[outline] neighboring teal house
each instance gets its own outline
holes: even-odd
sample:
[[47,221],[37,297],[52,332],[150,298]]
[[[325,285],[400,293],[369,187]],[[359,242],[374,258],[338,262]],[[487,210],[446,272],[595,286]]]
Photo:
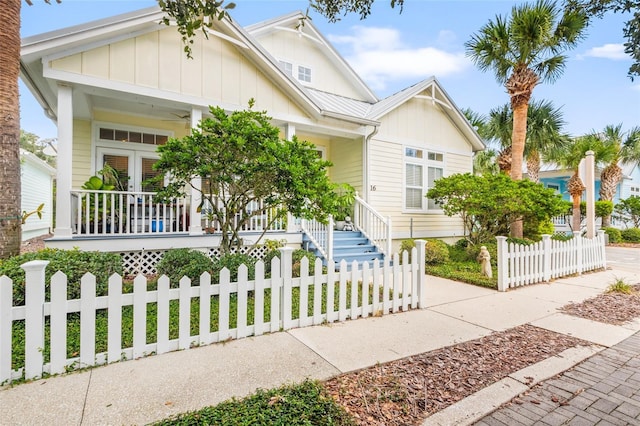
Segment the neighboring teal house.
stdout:
[[[570,195],[567,189],[567,184],[573,173],[573,170],[560,169],[554,164],[543,164],[539,173],[540,181],[546,187],[554,189],[563,196],[565,200],[571,200]],[[620,199],[625,199],[631,196],[640,196],[640,165],[632,163],[630,164],[622,164],[623,178],[619,184],[614,199],[614,204],[619,202]],[[600,176],[601,168],[596,168],[595,195],[599,200],[600,180]]]

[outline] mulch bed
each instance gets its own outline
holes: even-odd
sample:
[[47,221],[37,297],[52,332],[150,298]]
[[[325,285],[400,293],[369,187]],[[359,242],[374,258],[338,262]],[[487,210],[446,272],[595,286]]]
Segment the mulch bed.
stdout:
[[358,425],[418,425],[429,415],[441,410],[523,368],[553,356],[568,348],[591,343],[529,325],[523,325],[501,332],[496,332],[481,338],[338,376],[324,383],[327,390],[356,420]]
[[561,312],[571,315],[587,319],[614,325],[621,325],[631,321],[640,316],[640,283],[632,286],[634,293],[630,294],[618,293],[614,292],[604,293],[580,303],[573,303],[566,305],[561,308]]

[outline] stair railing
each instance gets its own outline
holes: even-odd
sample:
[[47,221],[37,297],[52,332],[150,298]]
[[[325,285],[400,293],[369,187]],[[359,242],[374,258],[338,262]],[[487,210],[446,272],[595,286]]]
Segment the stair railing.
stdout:
[[386,256],[391,255],[392,251],[391,221],[390,217],[385,218],[374,209],[356,193],[354,208],[354,216],[353,220],[355,228],[358,230],[376,246],[378,250]]
[[310,241],[315,246],[325,259],[327,259],[329,262],[333,260],[333,242],[334,222],[333,218],[330,214],[327,225],[313,219],[312,220],[306,219],[301,219],[301,230],[308,236]]

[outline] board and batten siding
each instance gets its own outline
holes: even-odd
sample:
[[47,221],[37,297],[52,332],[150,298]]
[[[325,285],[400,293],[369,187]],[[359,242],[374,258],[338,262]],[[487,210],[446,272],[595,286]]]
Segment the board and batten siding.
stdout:
[[178,33],[172,28],[168,28],[127,39],[51,61],[51,68],[58,70],[138,86],[203,98],[210,104],[222,103],[228,105],[237,105],[237,109],[247,108],[249,99],[255,98],[255,110],[269,110],[271,115],[308,116],[277,87],[254,65],[238,52],[236,47],[217,37],[211,36],[208,40],[199,35],[195,37],[192,47],[193,59],[188,59],[184,53],[182,42]]
[[362,151],[363,147],[361,139],[350,140],[348,139],[333,139],[331,145],[331,156],[327,158],[333,163],[333,167],[330,168],[331,172],[330,176],[333,182],[338,183],[347,183],[351,185],[362,195],[363,170],[362,163]]
[[311,69],[311,83],[305,83],[316,89],[354,99],[365,100],[354,88],[352,84],[343,76],[342,71],[335,66],[318,46],[317,42],[288,31],[277,31],[256,37],[262,46],[277,59],[292,63],[293,67],[293,75],[297,80],[297,65],[303,66]]
[[81,120],[75,119],[73,123],[73,138],[72,161],[72,188],[80,189],[85,182],[95,173],[92,171],[91,146],[92,141],[91,130],[91,122],[86,120]]
[[22,226],[22,241],[50,233],[53,226],[53,179],[55,174],[55,170],[43,161],[31,153],[21,150],[21,211],[30,212],[35,211],[40,204],[44,204],[41,218],[36,214],[30,215]]

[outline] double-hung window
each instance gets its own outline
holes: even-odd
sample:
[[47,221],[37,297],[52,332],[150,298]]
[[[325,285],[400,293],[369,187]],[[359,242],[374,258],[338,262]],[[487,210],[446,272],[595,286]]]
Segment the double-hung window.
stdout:
[[433,187],[436,181],[443,177],[444,169],[444,154],[410,147],[405,147],[404,153],[405,163],[405,209],[409,211],[417,211],[424,212],[441,210],[434,200],[425,198],[426,192]]

